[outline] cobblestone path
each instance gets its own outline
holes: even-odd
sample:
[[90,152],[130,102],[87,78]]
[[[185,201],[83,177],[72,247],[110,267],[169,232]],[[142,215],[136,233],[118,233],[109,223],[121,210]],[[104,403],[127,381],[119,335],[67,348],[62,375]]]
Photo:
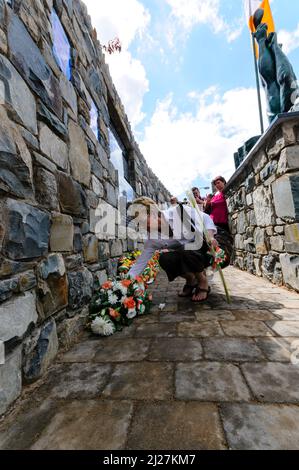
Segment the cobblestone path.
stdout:
[[[109,338],[98,338],[86,333],[72,350],[60,355],[43,380],[27,389],[15,410],[2,423],[0,433],[0,448],[9,449],[197,449],[299,449],[299,352],[299,301],[299,295],[233,268],[227,268],[225,273],[232,295],[233,304],[227,305],[219,278],[215,278],[209,300],[203,304],[192,304],[190,300],[180,299],[176,295],[183,282],[169,284],[162,272],[153,288],[154,302],[151,315],[136,319],[133,326]],[[163,310],[159,312],[159,303],[167,304]]]

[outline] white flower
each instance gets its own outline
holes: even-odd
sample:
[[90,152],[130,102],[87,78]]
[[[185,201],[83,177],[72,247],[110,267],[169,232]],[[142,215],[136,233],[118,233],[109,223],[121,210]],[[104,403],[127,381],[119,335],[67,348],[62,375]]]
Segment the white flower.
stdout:
[[128,309],[128,311],[126,315],[128,319],[131,319],[135,317],[137,313],[135,308],[131,308],[133,309]]
[[159,303],[159,310],[161,310],[161,311],[165,308],[166,304],[165,303],[161,303],[160,305]]
[[108,300],[111,305],[115,305],[117,303],[118,299],[116,295],[112,293],[111,292],[108,296]]
[[110,321],[106,320],[103,318],[97,317],[91,324],[91,329],[93,333],[102,336],[108,336],[112,335],[115,331],[115,327],[113,323]]

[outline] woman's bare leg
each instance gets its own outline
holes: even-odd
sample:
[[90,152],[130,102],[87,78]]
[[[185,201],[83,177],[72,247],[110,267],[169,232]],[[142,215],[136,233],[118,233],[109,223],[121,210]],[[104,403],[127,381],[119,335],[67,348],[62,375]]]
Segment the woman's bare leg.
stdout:
[[[194,274],[192,273],[186,273],[186,274],[182,276],[186,281],[186,285],[191,286],[196,286],[197,282],[197,280]],[[184,286],[183,292],[179,293],[180,298],[181,297],[187,297],[191,296],[192,292],[192,289],[193,288]]]

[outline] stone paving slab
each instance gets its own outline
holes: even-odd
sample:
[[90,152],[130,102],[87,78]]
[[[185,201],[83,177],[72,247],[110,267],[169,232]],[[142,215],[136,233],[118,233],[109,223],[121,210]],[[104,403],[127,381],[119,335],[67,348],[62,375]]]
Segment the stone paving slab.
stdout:
[[[298,422],[299,384],[299,295],[271,284],[266,280],[232,268],[227,268],[224,273],[234,303],[227,305],[219,275],[214,276],[211,295],[206,303],[194,303],[176,296],[184,284],[184,279],[170,284],[162,271],[155,284],[150,286],[155,302],[150,315],[136,318],[131,326],[107,338],[94,336],[89,331],[83,334],[79,343],[66,353],[60,353],[56,362],[39,382],[28,387],[15,409],[0,425],[0,448],[23,449],[153,449],[298,448],[299,436]],[[158,309],[160,302],[167,304],[163,310]]]
[[173,395],[173,365],[169,364],[150,363],[144,362],[133,364],[121,364],[115,367],[108,384],[103,392],[103,397],[114,398],[142,400],[165,400],[170,399]]
[[179,323],[178,328],[178,336],[183,337],[202,337],[219,336],[223,336],[224,334],[218,321],[212,320],[211,321],[191,322],[185,322]]
[[210,309],[212,310],[202,310],[198,312],[195,312],[196,320],[200,322],[203,321],[207,321],[218,320],[216,321],[225,320],[235,320],[235,317],[233,313],[232,313],[228,310],[214,310]]
[[250,394],[239,369],[235,365],[213,362],[189,363],[177,364],[175,377],[176,389],[176,398],[183,400],[198,400],[210,402],[221,401],[246,401],[250,400]]
[[259,321],[249,321],[237,320],[235,321],[221,321],[220,323],[224,331],[227,336],[238,337],[248,337],[269,336],[274,336],[274,334],[263,322]]
[[77,363],[73,364],[57,364],[52,368],[46,381],[36,392],[33,396],[37,399],[51,398],[52,399],[78,399],[95,398],[101,395],[100,393],[106,384],[112,369],[111,365],[104,365],[85,363]]
[[299,450],[299,407],[283,405],[282,406],[270,405],[242,404],[223,404],[221,407],[221,413],[228,442],[230,448],[236,450]]
[[294,336],[299,337],[299,322],[297,321],[269,321],[271,322],[267,322],[267,325],[280,336]]
[[198,450],[225,449],[226,445],[224,436],[218,413],[217,406],[212,404],[176,402],[162,402],[158,404],[143,404],[138,406],[134,416],[128,439],[128,449],[142,449],[157,450],[161,449],[170,450],[174,449],[183,450],[193,449]]
[[133,410],[133,405],[127,401],[86,401],[75,401],[66,404],[59,409],[45,428],[35,443],[31,447],[32,450],[51,450],[55,449],[60,450],[97,450],[122,449],[125,444],[127,433]]
[[150,344],[150,339],[141,339],[137,338],[131,339],[132,338],[124,339],[114,339],[107,338],[105,342],[99,341],[101,346],[96,353],[93,359],[96,362],[100,362],[109,363],[114,362],[141,361],[145,359],[148,353]]
[[176,336],[176,324],[174,323],[154,323],[150,324],[148,323],[144,323],[142,324],[137,326],[136,332],[135,336],[138,337],[172,337]]
[[299,350],[299,337],[285,337],[281,338],[275,337],[270,337],[268,338],[256,338],[255,340],[257,345],[263,352],[268,361],[275,362],[291,362],[291,356],[295,349]]
[[161,338],[153,341],[148,358],[151,361],[159,361],[157,362],[166,361],[196,361],[202,358],[202,347],[199,339],[189,338]]
[[256,344],[253,339],[237,338],[211,338],[203,340],[204,354],[205,359],[211,360],[233,362],[262,361],[266,359],[261,350]]
[[273,362],[273,363],[249,364],[240,365],[247,381],[254,395],[259,401],[277,403],[299,403],[299,369],[298,365],[277,363]]

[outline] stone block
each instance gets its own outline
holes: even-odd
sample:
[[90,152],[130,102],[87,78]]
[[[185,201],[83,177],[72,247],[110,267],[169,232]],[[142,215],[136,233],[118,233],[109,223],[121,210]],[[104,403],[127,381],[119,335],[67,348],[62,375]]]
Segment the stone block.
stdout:
[[17,127],[12,121],[10,121],[3,106],[0,106],[0,190],[14,195],[21,198],[32,198],[33,194],[32,187],[32,180],[33,174],[31,157],[24,140]]
[[86,263],[96,263],[98,260],[98,242],[99,244],[97,237],[94,235],[89,234],[83,237],[83,253],[84,259]]
[[60,119],[62,116],[62,102],[61,93],[58,80],[54,76],[51,70],[47,65],[40,50],[31,37],[22,21],[8,8],[8,41],[10,54],[10,58],[30,87],[43,101],[48,106],[52,109]]
[[69,125],[69,137],[70,141],[69,156],[70,163],[73,177],[79,182],[89,187],[90,183],[91,173],[91,165],[90,165],[88,149],[83,130],[77,124],[70,120]]
[[[68,450],[82,449],[91,450],[102,450],[109,449],[120,450],[124,448],[126,444],[128,431],[130,426],[133,410],[133,404],[129,401],[109,401],[101,402],[98,400],[74,400],[76,401],[66,402],[63,407],[56,410],[56,413],[45,429],[38,434],[38,438],[31,448],[35,450],[58,449],[62,448]],[[82,423],[80,427],[80,433],[78,433],[78,422]]]
[[[134,416],[128,441],[128,447],[131,449],[187,449],[208,450],[225,448],[225,442],[222,429],[217,411],[216,405],[212,404],[198,403],[194,402],[190,403],[184,403],[176,401],[170,402],[145,403],[139,408]],[[143,425],[147,422],[147,426]],[[176,423],[180,423],[179,427]]]
[[110,257],[110,252],[109,243],[107,242],[99,242],[99,260],[101,261],[105,261],[109,259]]
[[283,252],[284,250],[284,238],[280,236],[272,236],[270,239],[270,240],[271,249],[274,251]]
[[19,260],[39,257],[47,254],[48,250],[50,226],[50,218],[47,213],[27,204],[10,199],[8,199],[3,210],[3,220],[5,220],[5,230],[2,250],[6,256],[14,260]]
[[58,352],[58,340],[55,321],[53,320],[45,324],[42,328],[37,330],[33,336],[27,340],[24,346],[24,356],[23,372],[25,381],[30,382],[35,381],[43,375],[54,360]]
[[[199,361],[202,357],[202,347],[199,338],[158,338],[160,339],[155,339],[151,346],[149,360],[154,361],[177,361],[177,362],[185,360],[188,361]],[[175,314],[170,313],[167,315],[175,317]]]
[[265,451],[270,450],[275,451],[279,450],[283,451],[299,449],[298,437],[299,427],[299,411],[297,406],[283,405],[279,406],[271,404],[267,405],[255,404],[226,404],[221,406],[221,412],[226,435],[230,449],[237,450],[255,451],[260,450]]
[[35,191],[35,196],[40,205],[50,210],[58,210],[58,192],[56,179],[54,175],[48,171],[43,168],[35,167],[34,173]]
[[285,175],[276,180],[272,185],[273,194],[276,212],[277,216],[284,220],[287,219],[292,219],[299,220],[299,173],[289,175]]
[[[142,400],[164,400],[171,399],[172,395],[173,379],[173,365],[169,364],[159,364],[147,362],[132,364],[123,364],[117,365],[114,369],[107,385],[103,391],[102,397],[116,399],[133,399],[137,396]],[[153,383],[157,384],[153,389],[152,385]]]
[[42,318],[46,318],[56,312],[67,306],[68,302],[68,285],[64,261],[62,255],[58,254],[50,254],[47,259],[39,264],[38,269],[38,306],[39,312]]
[[67,146],[64,141],[54,134],[45,124],[41,124],[40,129],[40,147],[42,152],[46,155],[56,164],[58,168],[64,170],[68,171],[68,150]]
[[58,213],[54,212],[52,215],[52,222],[50,234],[50,247],[52,252],[73,252],[74,227],[72,217]]
[[223,361],[242,362],[265,360],[261,351],[256,345],[253,339],[241,338],[210,338],[203,340],[203,344],[205,353],[205,358],[209,360]]
[[94,283],[92,274],[85,268],[79,271],[68,273],[69,289],[69,307],[73,310],[80,308],[89,303],[92,297],[93,291],[93,285]]
[[[76,364],[57,364],[51,369],[51,373],[47,380],[39,389],[39,398],[48,397],[52,399],[61,399],[65,400],[76,399],[98,398],[100,395],[109,378],[111,371],[111,365],[87,364],[86,363],[80,364]],[[88,376],[88,388],[86,385],[86,380]]]
[[299,170],[299,145],[295,145],[286,148],[282,150],[280,158],[278,164],[278,169],[277,173],[279,174],[283,174],[289,171],[295,170]]
[[79,336],[87,326],[88,314],[88,310],[82,309],[81,313],[76,315],[72,318],[68,318],[60,322],[57,328],[59,343],[60,347],[64,349],[68,349],[77,341]]
[[38,119],[43,122],[49,127],[57,134],[63,138],[66,138],[68,133],[65,124],[52,113],[49,110],[41,101],[38,101],[37,111]]
[[261,263],[261,259],[254,259],[254,263],[256,275],[260,277],[262,276]]
[[28,130],[34,134],[37,134],[36,106],[34,97],[24,80],[11,63],[6,57],[0,54],[0,75],[2,83],[4,87],[4,97],[0,96],[1,102],[6,105],[6,108],[15,121],[25,126]]
[[77,97],[76,92],[72,84],[64,75],[65,74],[61,74],[60,79],[60,88],[62,95],[62,96],[65,101],[69,106],[72,111],[75,118],[77,118],[78,110],[77,101]]
[[259,254],[267,254],[268,252],[267,246],[266,243],[265,230],[261,228],[257,227],[255,230],[254,235],[254,241],[256,248],[256,253]]
[[279,256],[272,253],[271,253],[268,255],[263,257],[262,264],[262,274],[268,279],[272,280],[275,268],[275,266],[279,258],[277,257]]
[[296,385],[299,379],[299,368],[295,365],[291,364],[269,363],[263,363],[257,364],[249,363],[241,366],[242,370],[249,385],[255,396],[259,401],[263,401],[275,403],[299,403],[299,391]]
[[266,165],[268,160],[266,154],[263,150],[258,153],[255,156],[252,161],[252,165],[255,173],[259,173],[262,169]]
[[15,294],[23,292],[33,289],[36,285],[36,279],[34,271],[29,271],[20,275],[4,280],[0,281],[0,302],[3,302],[11,298]]
[[291,225],[286,225],[285,228],[285,246],[286,252],[293,253],[298,253],[299,255],[299,224],[293,224]]
[[260,175],[260,180],[264,183],[267,179],[276,174],[277,166],[277,162],[275,161],[271,161],[261,170]]
[[237,226],[237,231],[240,235],[241,234],[245,233],[247,226],[247,219],[246,215],[244,211],[242,211],[238,213]]
[[284,148],[296,144],[296,137],[294,129],[294,122],[287,123],[285,122],[277,129],[267,149],[267,154],[270,160],[274,159],[279,157],[281,152]]
[[30,292],[26,292],[24,295],[20,295],[0,305],[0,339],[5,342],[14,339],[22,339],[29,327],[31,325],[36,323],[38,317],[36,307],[36,298],[34,293]]
[[62,212],[79,217],[85,218],[87,215],[87,209],[86,196],[80,184],[73,180],[70,176],[61,172],[57,172],[59,202],[60,202]]
[[123,249],[121,240],[114,240],[110,242],[110,249],[111,257],[117,257],[122,256],[123,252]]
[[244,236],[240,234],[237,233],[234,240],[234,244],[235,248],[239,250],[243,250],[244,248]]
[[15,400],[20,396],[22,387],[22,374],[21,370],[22,354],[22,348],[18,347],[17,349],[13,351],[10,355],[5,358],[5,363],[2,365],[0,365],[0,398],[1,396],[0,405],[0,415],[2,415]]
[[99,180],[98,178],[93,175],[92,176],[92,188],[94,193],[101,198],[105,197],[104,196],[104,188],[102,184]]
[[110,203],[113,207],[117,207],[117,204],[118,192],[110,183],[106,182],[105,184],[106,192],[106,199],[108,203],[109,205]]
[[210,362],[200,363],[179,363],[176,370],[175,380],[176,392],[176,398],[180,400],[220,401],[226,402],[237,401],[250,401],[250,393],[238,367],[234,365],[215,362]]
[[282,268],[283,277],[285,284],[298,291],[299,291],[299,256],[297,255],[281,254],[280,257],[280,261]]
[[254,212],[256,217],[257,225],[262,227],[274,224],[275,220],[274,209],[273,211],[271,189],[267,187],[259,186],[253,193]]

